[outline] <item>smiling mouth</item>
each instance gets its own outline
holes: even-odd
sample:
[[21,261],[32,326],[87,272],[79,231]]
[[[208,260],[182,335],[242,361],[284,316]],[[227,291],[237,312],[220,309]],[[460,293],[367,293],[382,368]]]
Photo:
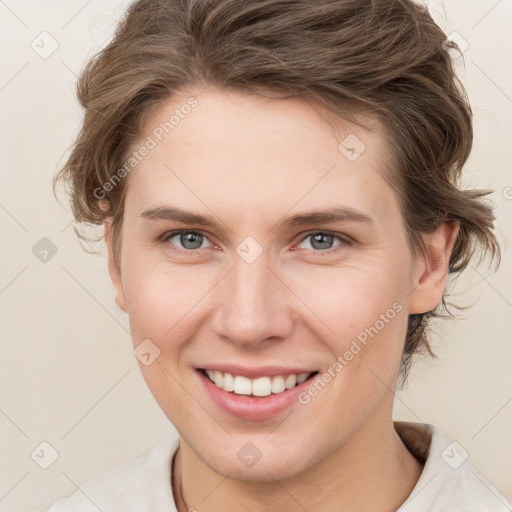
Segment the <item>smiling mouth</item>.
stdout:
[[320,372],[316,371],[309,373],[292,374],[288,375],[266,376],[252,379],[242,376],[236,376],[226,372],[208,370],[199,368],[199,371],[207,378],[219,388],[227,392],[239,395],[258,397],[265,397],[274,394],[282,393],[299,385],[315,376]]

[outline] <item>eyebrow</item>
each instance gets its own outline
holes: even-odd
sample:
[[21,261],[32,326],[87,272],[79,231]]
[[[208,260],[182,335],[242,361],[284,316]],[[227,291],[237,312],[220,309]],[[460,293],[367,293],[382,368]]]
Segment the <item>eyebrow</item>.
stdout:
[[[359,210],[350,207],[339,205],[324,210],[299,213],[281,219],[270,229],[272,230],[301,225],[329,224],[339,222],[356,222],[372,224],[375,222],[374,218],[367,214]],[[139,216],[145,219],[158,221],[160,220],[181,222],[187,224],[193,224],[214,229],[218,224],[213,217],[199,214],[182,209],[174,206],[163,205],[145,209]]]

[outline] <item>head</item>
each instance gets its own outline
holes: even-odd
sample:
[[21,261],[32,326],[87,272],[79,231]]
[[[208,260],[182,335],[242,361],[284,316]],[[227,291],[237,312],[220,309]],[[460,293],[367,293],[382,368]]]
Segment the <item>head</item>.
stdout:
[[[427,328],[433,318],[447,313],[445,298],[447,279],[464,271],[476,250],[499,261],[499,247],[493,232],[493,209],[481,199],[489,191],[460,189],[460,176],[472,146],[471,110],[446,49],[446,37],[424,8],[407,0],[360,0],[164,1],[139,0],[132,5],[111,43],[82,70],[77,93],[85,111],[84,122],[67,163],[56,178],[69,184],[74,217],[81,223],[104,225],[117,304],[129,315],[134,347],[148,339],[160,355],[141,371],[160,406],[198,456],[216,470],[248,479],[297,473],[326,457],[372,418],[376,423],[390,419],[393,395],[388,391],[405,382],[413,355],[430,351]],[[258,367],[277,365],[332,375],[313,391],[309,387],[288,417],[242,420],[221,411],[205,397],[199,369],[227,363]],[[246,441],[255,444],[263,454],[264,463],[248,469],[235,456]],[[315,447],[305,458],[297,448],[305,444]],[[305,215],[313,212],[329,212],[331,217]]]

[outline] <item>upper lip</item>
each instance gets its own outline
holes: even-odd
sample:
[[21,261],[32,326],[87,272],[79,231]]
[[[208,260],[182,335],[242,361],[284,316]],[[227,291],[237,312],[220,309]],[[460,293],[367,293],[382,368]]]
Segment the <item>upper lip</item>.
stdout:
[[233,364],[210,364],[203,366],[197,368],[199,369],[218,371],[224,373],[228,373],[234,376],[243,376],[252,379],[267,376],[271,377],[280,375],[285,376],[293,374],[310,373],[318,371],[301,367],[288,367],[269,365],[270,366],[249,367]]

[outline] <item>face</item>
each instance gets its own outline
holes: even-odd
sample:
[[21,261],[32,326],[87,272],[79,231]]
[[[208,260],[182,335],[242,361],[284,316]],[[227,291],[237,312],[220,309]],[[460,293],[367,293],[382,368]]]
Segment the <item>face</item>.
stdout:
[[[397,196],[384,177],[389,150],[376,122],[372,131],[339,119],[334,131],[317,109],[297,100],[266,100],[260,97],[210,89],[194,95],[197,104],[191,109],[182,107],[190,96],[176,97],[147,120],[140,144],[152,138],[158,142],[128,176],[122,236],[121,271],[110,261],[111,274],[117,290],[117,302],[129,315],[134,347],[144,347],[141,371],[156,400],[196,457],[214,471],[245,480],[284,478],[299,474],[340,450],[355,433],[376,431],[391,418],[392,394],[399,368],[409,314],[432,308],[420,279],[426,267],[411,256]],[[182,114],[171,130],[158,139],[154,131],[178,109]]]

